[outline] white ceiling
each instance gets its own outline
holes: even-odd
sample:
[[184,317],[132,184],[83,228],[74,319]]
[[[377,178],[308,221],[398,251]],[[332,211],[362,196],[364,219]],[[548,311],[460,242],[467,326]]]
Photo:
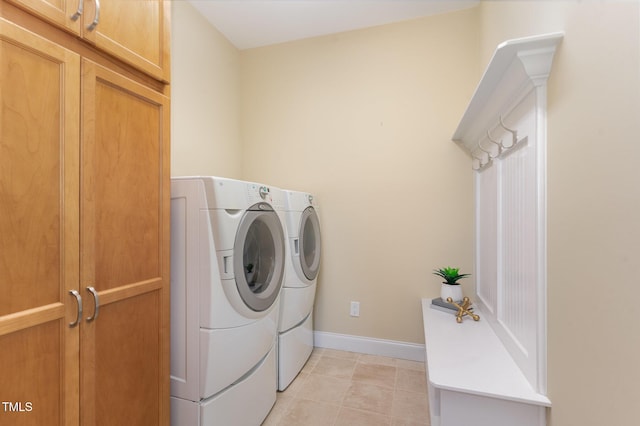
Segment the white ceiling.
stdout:
[[223,34],[233,44],[239,49],[246,49],[317,36],[336,33],[422,17],[475,6],[480,0],[189,0],[197,10]]

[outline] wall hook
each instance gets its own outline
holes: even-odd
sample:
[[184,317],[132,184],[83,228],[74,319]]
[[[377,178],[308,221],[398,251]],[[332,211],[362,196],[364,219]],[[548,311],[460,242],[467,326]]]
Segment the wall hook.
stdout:
[[486,131],[486,132],[488,140],[491,142],[497,145],[498,147],[498,154],[499,156],[502,151],[503,145],[502,146],[502,141],[499,142],[493,139],[490,135],[489,130]]
[[503,145],[504,148],[510,148],[514,146],[517,142],[517,130],[514,130],[509,128],[504,124],[502,116],[500,114],[499,118],[499,122],[501,127],[512,134],[512,144],[509,146],[505,146]]
[[472,159],[472,166],[473,170],[479,170],[482,166],[482,158],[477,156],[475,151],[471,153]]
[[484,152],[487,153],[490,159],[495,158],[500,154],[500,146],[498,143],[498,154],[496,155],[492,155],[493,150],[491,149],[488,150],[484,148],[481,144],[482,139],[479,139],[477,143],[478,147]]
[[[491,157],[490,152],[486,150],[481,146],[480,141],[478,141],[477,144],[480,149],[483,153],[480,157],[475,157],[478,158],[480,164],[480,168],[491,162]],[[485,156],[484,154],[486,154],[486,157]],[[485,159],[485,157],[486,158],[486,162]]]

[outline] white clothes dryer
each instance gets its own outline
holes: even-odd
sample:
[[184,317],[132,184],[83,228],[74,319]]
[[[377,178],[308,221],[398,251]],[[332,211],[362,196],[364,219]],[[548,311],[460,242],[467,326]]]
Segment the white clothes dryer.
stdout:
[[284,285],[282,291],[278,329],[278,390],[284,390],[300,372],[313,350],[313,310],[318,274],[320,266],[321,239],[317,200],[311,194],[294,191],[284,191],[286,195],[286,226],[288,235]]
[[214,177],[180,177],[172,179],[171,214],[171,417],[173,425],[187,426],[224,425],[228,424],[253,426],[262,423],[275,402],[277,382],[277,353],[276,342],[280,295],[284,274],[286,237],[283,229],[285,197],[283,191],[261,184]]

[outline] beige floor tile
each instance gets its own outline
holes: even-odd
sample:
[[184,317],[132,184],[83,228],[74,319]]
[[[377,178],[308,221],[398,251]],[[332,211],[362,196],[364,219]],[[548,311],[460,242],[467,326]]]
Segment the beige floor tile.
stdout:
[[278,392],[276,396],[276,401],[274,405],[274,407],[279,407],[285,409],[287,409],[294,399],[295,398],[291,395],[286,394],[281,392]]
[[349,379],[345,379],[334,377],[315,374],[310,374],[297,394],[297,398],[340,404],[345,394],[351,383]]
[[284,392],[279,392],[274,406],[262,426],[356,426],[360,425],[373,426],[429,426],[427,386],[424,363],[393,358],[327,349],[315,348],[305,367]]
[[320,359],[322,356],[321,352],[316,352],[315,348],[314,350],[307,361],[303,367],[301,371],[304,372],[310,373],[317,364]]
[[427,388],[426,375],[424,371],[413,370],[401,368],[398,367],[396,377],[396,389],[422,393],[427,394]]
[[296,399],[279,421],[278,426],[322,426],[333,425],[338,414],[340,407],[336,405],[320,402],[301,399]]
[[427,426],[431,425],[429,419],[422,421],[416,421],[408,419],[404,419],[392,418],[392,422],[391,425],[394,426]]
[[286,395],[282,393],[278,393],[276,401],[270,412],[265,420],[262,424],[262,426],[277,426],[282,418],[284,416],[294,399],[292,396]]
[[407,419],[417,421],[425,421],[429,418],[428,403],[428,398],[426,394],[422,393],[412,392],[398,389],[394,392],[393,399],[393,403],[391,415],[395,418],[402,419]]
[[322,356],[313,369],[313,374],[318,374],[341,378],[351,379],[356,363],[356,359],[335,358]]
[[365,364],[358,363],[355,367],[352,379],[355,381],[380,386],[391,388],[395,388],[396,378],[396,366]]
[[396,359],[396,365],[398,368],[402,368],[421,371],[426,371],[425,364],[426,363],[422,362],[400,359]]
[[385,415],[390,415],[391,413],[394,393],[393,389],[353,381],[343,400],[343,406],[345,407],[374,412]]
[[322,353],[322,356],[325,357],[337,358],[346,359],[353,359],[353,360],[357,359],[360,355],[359,353],[338,350],[325,348]]
[[261,423],[261,426],[278,426],[280,421],[280,417],[281,417],[280,413],[273,413],[273,409],[269,414],[267,418]]
[[391,421],[390,417],[383,415],[354,409],[346,407],[342,407],[339,412],[335,425],[336,426],[391,426]]
[[358,362],[362,364],[384,365],[391,366],[397,366],[397,359],[378,355],[361,354],[359,358],[358,357]]
[[283,394],[294,397],[298,394],[299,390],[304,386],[304,384],[309,376],[309,373],[303,372],[301,371],[297,376],[282,393]]

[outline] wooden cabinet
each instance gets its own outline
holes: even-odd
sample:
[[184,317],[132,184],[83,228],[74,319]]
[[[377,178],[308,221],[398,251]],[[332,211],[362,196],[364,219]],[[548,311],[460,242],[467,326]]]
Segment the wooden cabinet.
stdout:
[[96,46],[113,54],[150,75],[164,81],[168,81],[170,73],[169,48],[170,44],[169,35],[169,14],[170,2],[165,0],[147,0],[143,1],[119,0],[103,0],[101,8],[101,22],[94,31],[85,36],[93,41]]
[[98,55],[87,59],[83,46],[52,31],[50,39],[14,22],[30,23],[28,14],[7,8],[1,1],[0,16],[0,425],[169,425],[169,214],[170,210],[169,135],[169,98],[155,88],[129,78],[137,73],[122,73],[120,65],[112,67]]
[[55,424],[69,425],[78,423],[78,370],[79,328],[67,326],[76,316],[76,300],[68,291],[79,290],[79,150],[80,56],[0,18],[0,330],[0,424],[23,425]]
[[170,29],[170,2],[165,0],[8,0],[18,6],[59,27],[78,35],[98,48],[137,68],[159,80],[168,82],[170,73],[169,39]]

